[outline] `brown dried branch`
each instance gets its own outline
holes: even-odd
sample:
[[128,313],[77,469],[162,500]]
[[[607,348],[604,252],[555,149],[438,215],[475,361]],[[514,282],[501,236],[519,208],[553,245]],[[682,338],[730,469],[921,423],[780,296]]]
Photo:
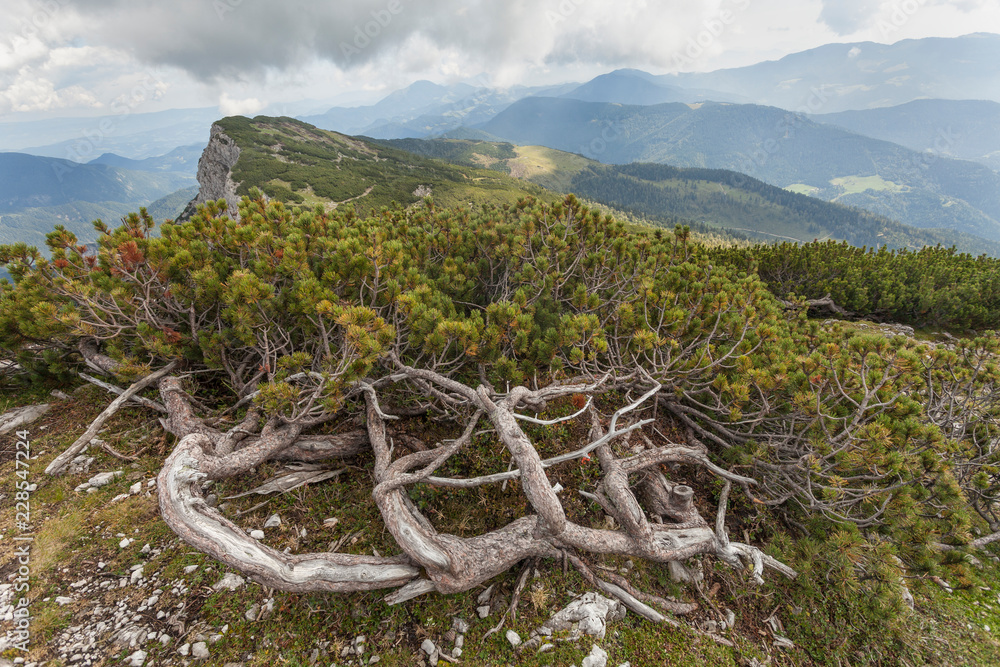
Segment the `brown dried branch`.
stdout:
[[57,476],[63,472],[72,460],[76,456],[91,442],[105,422],[109,419],[136,393],[146,387],[154,384],[167,375],[176,367],[177,362],[170,362],[167,366],[135,382],[98,415],[83,434],[68,448],[51,462],[45,470],[46,475]]

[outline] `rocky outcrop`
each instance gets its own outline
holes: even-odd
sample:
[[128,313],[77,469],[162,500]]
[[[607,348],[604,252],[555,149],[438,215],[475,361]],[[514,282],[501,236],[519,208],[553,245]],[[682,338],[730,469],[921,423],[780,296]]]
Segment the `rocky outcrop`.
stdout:
[[217,124],[213,124],[209,141],[199,161],[197,178],[200,188],[198,195],[187,206],[178,220],[188,220],[196,211],[197,207],[207,202],[225,198],[228,204],[229,215],[234,218],[238,215],[238,207],[239,197],[236,192],[238,185],[232,178],[232,170],[239,158],[241,150],[233,139],[224,133],[223,129]]

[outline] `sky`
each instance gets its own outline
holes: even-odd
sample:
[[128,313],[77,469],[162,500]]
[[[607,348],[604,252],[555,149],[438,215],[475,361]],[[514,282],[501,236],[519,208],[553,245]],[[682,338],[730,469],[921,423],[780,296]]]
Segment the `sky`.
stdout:
[[222,115],[319,111],[330,105],[370,103],[419,79],[444,83],[466,82],[497,87],[583,81],[613,69],[632,67],[659,74],[683,71],[704,71],[752,64],[833,42],[871,41],[889,44],[907,38],[953,37],[976,32],[1000,33],[1000,2],[993,0],[458,0],[0,0],[0,122],[216,106]]

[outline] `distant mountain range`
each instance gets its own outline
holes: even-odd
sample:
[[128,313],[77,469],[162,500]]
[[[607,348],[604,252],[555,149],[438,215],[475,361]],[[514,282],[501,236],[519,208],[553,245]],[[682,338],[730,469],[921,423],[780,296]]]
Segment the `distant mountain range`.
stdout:
[[[949,230],[920,230],[865,211],[790,192],[732,171],[676,168],[653,164],[609,166],[575,154],[538,146],[458,140],[373,140],[326,131],[293,119],[261,117],[252,120],[237,116],[217,121],[203,160],[227,160],[222,173],[204,173],[199,200],[239,197],[255,187],[288,205],[333,208],[349,204],[365,215],[395,203],[405,206],[417,205],[429,194],[439,206],[472,206],[513,203],[529,194],[552,200],[569,191],[658,225],[691,224],[701,231],[731,231],[744,238],[811,240],[817,238],[843,239],[859,245],[915,248],[933,244],[955,245],[966,252],[1000,254],[1000,243]],[[237,183],[236,191],[227,191],[227,183]],[[233,147],[240,149],[233,162]]]
[[204,149],[204,143],[178,147],[164,155],[137,160],[123,157],[113,153],[106,153],[87,163],[92,165],[101,164],[137,171],[152,172],[170,172],[194,176],[197,172],[198,162]]
[[130,202],[141,200],[152,201],[194,183],[193,178],[172,173],[160,174],[142,171],[131,171],[103,164],[83,165],[64,160],[16,153],[0,153],[0,213],[8,213],[31,207],[61,205],[76,201],[95,202],[111,201]]
[[798,112],[815,114],[901,105],[916,99],[935,98],[958,100],[1000,100],[1000,34],[978,33],[954,38],[905,39],[889,45],[870,42],[830,44],[750,66],[704,73],[690,73],[658,77],[657,81],[685,88],[714,89],[738,96],[744,101],[782,108]]
[[[701,231],[717,230],[747,238],[811,240],[817,238],[843,239],[855,244],[918,247],[929,244],[957,245],[962,251],[1000,255],[1000,243],[950,229],[916,229],[881,215],[808,197],[732,171],[717,169],[686,169],[657,164],[608,165],[578,154],[535,145],[459,140],[399,140],[378,142],[329,132],[290,118],[232,117],[216,122],[216,129],[239,149],[225,173],[209,178],[219,191],[206,192],[202,181],[202,199],[245,195],[253,186],[290,205],[334,207],[348,203],[366,213],[394,203],[413,205],[429,194],[442,206],[513,202],[529,194],[551,199],[569,191],[658,225],[690,224]],[[157,220],[176,217],[196,193],[189,176],[164,169],[196,162],[190,146],[159,158],[136,161],[109,154],[88,165],[22,154],[0,154],[0,235],[0,241],[25,240],[39,245],[54,224],[64,224],[87,242],[93,237],[90,221],[98,217],[111,221],[145,204]],[[508,111],[515,115],[526,109],[537,115],[530,124],[502,114],[490,128],[499,133],[507,121],[527,132],[547,132],[551,128],[541,112],[557,114],[566,137],[578,136],[581,126],[592,129],[594,109],[615,110],[662,122],[664,113],[678,116],[663,126],[687,127],[696,136],[711,134],[712,123],[733,126],[728,115],[714,120],[713,112],[755,109],[762,113],[775,113],[773,109],[743,105],[673,104],[638,107],[588,103],[566,98],[528,98]],[[839,129],[806,121],[818,131],[838,133],[886,147],[889,155],[904,148],[851,134]],[[605,154],[634,149],[623,137],[608,137]],[[708,121],[683,117],[706,109]],[[225,191],[227,181],[237,184],[235,191]],[[215,155],[211,141],[204,155]],[[632,121],[620,127],[642,126]]]
[[[646,105],[673,102],[707,102],[756,103],[815,115],[893,106],[924,99],[1000,101],[1000,35],[980,33],[961,37],[905,40],[889,45],[868,42],[831,44],[750,66],[704,73],[656,75],[633,69],[616,70],[587,82],[535,87],[520,86],[498,89],[472,83],[441,85],[426,81],[417,82],[368,106],[329,106],[325,112],[297,116],[323,129],[378,138],[429,137],[484,123],[516,101],[532,96],[561,97],[583,101]],[[207,141],[209,127],[219,115],[215,107],[0,124],[0,151],[15,151],[87,162],[107,152],[138,160],[163,155],[178,147]],[[289,115],[318,107],[317,101],[272,106],[268,113]]]
[[479,128],[485,135],[520,145],[542,145],[573,152],[607,163],[653,162],[674,165],[739,171],[772,184],[840,203],[858,206],[919,228],[950,228],[1000,241],[1000,174],[976,163],[931,156],[898,145],[856,134],[772,107],[710,103],[639,106],[582,102],[561,98],[527,98],[516,103]]
[[693,88],[684,88],[666,82],[665,78],[652,75],[640,70],[624,69],[599,76],[559,97],[594,102],[604,102],[637,105],[649,105],[673,102],[683,102],[687,103],[707,101],[727,102],[744,102],[739,97],[722,91]]
[[1000,103],[986,100],[916,100],[899,106],[816,115],[811,117],[815,121],[838,126],[863,135],[888,141],[922,152],[928,152],[935,156],[944,156],[977,161],[1000,172]]
[[[686,209],[683,201],[664,196],[675,179],[599,167],[586,158],[615,166],[634,162],[740,172],[771,185],[831,202],[862,207],[880,220],[890,219],[930,230],[946,229],[1000,241],[1000,35],[974,34],[952,39],[904,40],[887,46],[875,43],[832,44],[748,67],[704,73],[653,75],[636,69],[611,71],[586,82],[499,90],[472,83],[441,85],[421,80],[368,106],[328,108],[305,118],[312,126],[375,139],[442,137],[494,141],[489,154],[475,152],[479,163],[495,174],[511,161],[512,175],[531,161],[505,145],[545,146],[580,155],[557,160],[564,165],[574,160],[586,165],[589,175],[562,169],[544,171],[536,181],[562,191],[571,185],[594,197],[608,195],[608,183],[632,193],[616,205],[636,211],[635,200],[647,199],[676,209],[663,215],[685,218],[706,208]],[[214,108],[0,124],[0,150],[59,159],[40,168],[13,153],[0,153],[8,170],[0,173],[0,236],[4,227],[39,228],[55,220],[72,224],[92,216],[119,216],[122,206],[133,209],[165,198],[164,210],[170,210],[191,183],[217,113]],[[366,205],[420,198],[405,190],[415,178],[412,170],[429,169],[424,180],[439,179],[435,194],[453,192],[457,201],[469,176],[437,171],[446,167],[400,157],[414,178],[377,178],[373,164],[367,176],[330,190],[329,202],[367,179],[380,184],[363,198]],[[268,187],[274,197],[310,202],[316,193],[302,191],[274,150],[246,182]],[[758,222],[745,228],[796,238],[815,235],[850,236],[831,223]],[[944,232],[857,232],[852,238],[917,244],[917,239],[941,239]],[[273,106],[274,114],[323,109],[319,101]],[[323,155],[346,154],[350,141],[336,150],[327,146]],[[733,187],[729,177],[706,187]],[[513,192],[524,186],[507,183],[499,189]],[[709,208],[719,220],[725,206]],[[337,174],[327,174],[325,183],[334,184]],[[67,169],[78,174],[67,178],[59,174]]]
[[567,84],[559,86],[533,87],[516,86],[506,89],[494,89],[463,84],[445,86],[426,81],[418,81],[404,89],[394,92],[374,105],[357,107],[335,107],[323,114],[299,117],[304,121],[321,128],[351,135],[361,135],[383,139],[439,135],[458,128],[483,122],[491,118],[515,101],[537,94],[557,95],[577,88],[579,84]]
[[59,223],[75,233],[85,242],[95,238],[91,222],[98,217],[112,222],[141,206],[150,206],[165,198],[164,207],[155,209],[162,214],[171,211],[168,202],[171,195],[192,187],[196,182],[192,175],[184,173],[129,170],[107,164],[80,164],[66,160],[16,153],[0,153],[0,242],[24,241],[42,246],[44,235]]
[[203,147],[208,140],[211,123],[218,117],[218,109],[212,108],[181,109],[150,113],[131,113],[85,118],[62,118],[20,123],[0,123],[0,151],[13,151],[80,162],[88,162],[108,152],[138,160],[163,155],[179,147],[197,143]]
[[694,103],[706,101],[761,104],[808,114],[827,114],[847,110],[880,108],[928,98],[1000,101],[1000,35],[980,33],[961,37],[905,40],[889,45],[867,42],[831,44],[751,66],[705,73],[655,75],[628,68],[601,75],[586,83],[537,88],[517,87],[499,90],[463,84],[444,86],[425,81],[417,82],[369,107],[335,107],[324,113],[300,118],[325,129],[380,138],[430,137],[485,122],[513,103],[531,96],[559,97],[583,101],[643,105],[677,102]]
[[561,193],[571,192],[656,224],[690,224],[701,231],[720,229],[733,236],[767,241],[782,240],[806,241],[831,238],[858,245],[918,248],[927,245],[957,246],[962,253],[1000,255],[1000,243],[947,229],[918,229],[857,208],[827,202],[770,185],[741,173],[718,169],[679,168],[656,164],[605,165],[578,155],[539,146],[524,146],[458,139],[405,139],[382,142],[397,148],[467,166],[489,164],[489,169],[507,172]]

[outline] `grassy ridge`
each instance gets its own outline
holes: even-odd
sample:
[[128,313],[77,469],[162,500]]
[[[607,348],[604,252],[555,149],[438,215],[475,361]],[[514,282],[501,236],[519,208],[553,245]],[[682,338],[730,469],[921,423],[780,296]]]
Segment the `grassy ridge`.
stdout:
[[513,203],[525,195],[542,195],[542,188],[516,179],[489,167],[489,160],[464,166],[432,160],[395,148],[322,130],[294,119],[258,117],[252,120],[231,116],[218,122],[227,135],[234,139],[242,152],[233,170],[233,179],[239,183],[238,194],[247,194],[254,187],[259,187],[271,197],[287,204],[313,206],[321,204],[328,208],[351,202],[359,212],[376,211],[395,202],[407,207],[430,194],[439,205],[450,206],[490,203]]

